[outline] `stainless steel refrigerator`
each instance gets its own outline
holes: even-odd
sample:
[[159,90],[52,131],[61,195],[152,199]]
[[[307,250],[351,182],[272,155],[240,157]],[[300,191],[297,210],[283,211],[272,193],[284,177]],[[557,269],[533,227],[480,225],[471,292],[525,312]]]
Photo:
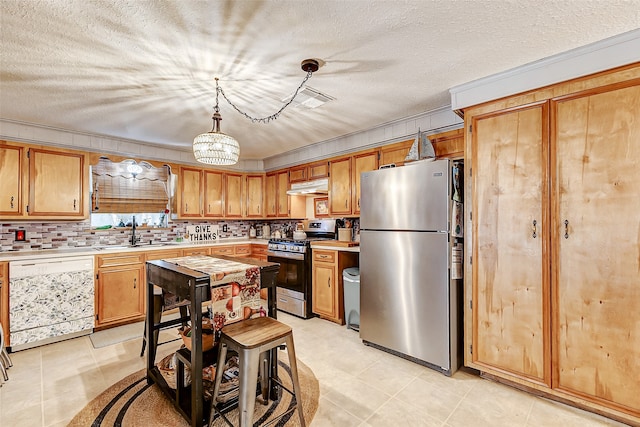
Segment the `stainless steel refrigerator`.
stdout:
[[461,362],[461,308],[462,285],[461,275],[462,217],[460,170],[461,164],[453,165],[450,160],[418,161],[402,167],[385,169],[362,173],[361,180],[360,257],[360,336],[363,342],[430,367],[448,375],[456,371]]

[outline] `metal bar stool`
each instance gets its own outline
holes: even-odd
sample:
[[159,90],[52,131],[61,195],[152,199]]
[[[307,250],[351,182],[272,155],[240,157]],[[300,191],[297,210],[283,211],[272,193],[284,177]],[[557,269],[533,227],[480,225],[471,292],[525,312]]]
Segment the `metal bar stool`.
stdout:
[[[288,390],[274,377],[278,374],[273,371],[271,380],[276,381],[283,389],[294,396],[296,405],[279,416],[279,418],[297,409],[301,427],[306,427],[302,407],[302,403],[292,331],[290,327],[270,317],[259,317],[227,325],[222,328],[221,333],[217,367],[225,366],[227,350],[230,349],[238,353],[239,361],[239,400],[238,404],[240,427],[252,426],[253,415],[255,406],[257,382],[259,369],[262,393],[265,405],[268,399],[267,393],[268,385],[268,352],[277,347],[285,345],[287,349],[293,385],[293,391]],[[213,421],[216,412],[220,414],[229,425],[232,425],[225,416],[218,411],[216,402],[219,391],[224,369],[216,369],[216,373],[209,424]]]

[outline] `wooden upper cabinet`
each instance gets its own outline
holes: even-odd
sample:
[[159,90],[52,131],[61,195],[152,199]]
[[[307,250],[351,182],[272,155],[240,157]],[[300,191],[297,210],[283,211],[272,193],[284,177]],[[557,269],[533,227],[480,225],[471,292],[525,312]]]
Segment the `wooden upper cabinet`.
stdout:
[[288,217],[290,212],[289,209],[289,197],[287,193],[289,189],[289,176],[288,171],[279,171],[276,176],[277,194],[277,217]]
[[473,213],[473,333],[472,359],[476,364],[508,372],[539,384],[550,385],[549,288],[549,264],[543,261],[543,248],[548,247],[547,192],[544,182],[546,175],[547,103],[473,117]]
[[85,162],[85,154],[58,151],[36,148],[29,148],[29,204],[28,211],[30,216],[83,217],[88,216],[88,206],[85,206],[85,191],[88,195],[88,167]]
[[361,177],[361,173],[378,169],[378,151],[360,154],[353,156],[353,174],[351,178],[352,196],[352,210],[354,215],[360,215],[360,202],[361,188],[360,183]]
[[274,173],[268,173],[265,177],[265,209],[267,217],[277,217],[277,211],[276,207],[277,201],[277,175]]
[[260,218],[265,216],[263,201],[264,175],[252,174],[248,174],[246,177],[246,217],[251,218]]
[[429,136],[429,138],[434,148],[436,158],[445,158],[460,159],[464,158],[464,128],[453,130]]
[[24,156],[25,148],[20,146],[0,145],[0,184],[0,217],[11,216],[20,216],[24,215],[24,201],[23,197],[26,172],[25,155]]
[[242,193],[243,174],[227,173],[225,175],[225,216],[231,218],[239,218],[243,216]]
[[328,177],[329,173],[329,162],[325,160],[311,163],[297,166],[290,168],[289,182],[292,183],[311,181]]
[[308,176],[309,180],[315,180],[329,177],[329,162],[325,160],[326,161],[320,161],[312,163],[308,165]]
[[407,156],[414,141],[414,139],[409,140],[384,146],[380,148],[380,157],[379,164],[382,165],[395,164],[396,166],[400,166],[404,165],[406,156]]
[[204,217],[214,217],[218,218],[224,216],[224,174],[218,171],[204,170]]
[[179,182],[180,200],[179,213],[180,217],[188,218],[191,217],[197,218],[202,217],[202,210],[201,206],[203,183],[203,174],[201,169],[186,167],[181,167],[179,174]]
[[341,159],[331,160],[330,165],[329,190],[330,215],[351,215],[351,157],[347,157]]
[[301,165],[290,168],[290,183],[294,183],[308,181],[308,170],[309,170],[307,165]]

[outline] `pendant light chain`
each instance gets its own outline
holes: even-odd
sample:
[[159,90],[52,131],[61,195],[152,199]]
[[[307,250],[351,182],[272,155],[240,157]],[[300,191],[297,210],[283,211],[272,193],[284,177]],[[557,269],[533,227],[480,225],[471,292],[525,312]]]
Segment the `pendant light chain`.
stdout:
[[216,111],[218,111],[218,94],[220,93],[229,104],[239,113],[244,116],[248,119],[253,123],[262,123],[266,124],[273,120],[277,119],[284,109],[290,105],[296,97],[298,93],[306,83],[312,75],[314,71],[308,70],[307,74],[300,85],[299,85],[291,99],[286,103],[275,113],[266,117],[260,118],[253,117],[238,108],[226,95],[223,89],[219,86],[218,82],[218,78],[216,78]]

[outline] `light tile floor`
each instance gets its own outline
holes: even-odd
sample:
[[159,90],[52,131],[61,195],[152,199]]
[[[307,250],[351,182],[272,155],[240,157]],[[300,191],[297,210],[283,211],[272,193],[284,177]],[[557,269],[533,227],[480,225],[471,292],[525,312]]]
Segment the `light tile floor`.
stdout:
[[[311,426],[315,427],[462,426],[557,426],[561,427],[616,426],[624,425],[603,417],[531,395],[506,386],[488,381],[461,370],[450,378],[427,368],[362,344],[357,332],[318,318],[304,320],[280,312],[278,319],[293,326],[297,357],[313,370],[320,383],[319,407]],[[145,359],[139,357],[141,339],[132,340],[95,350],[87,336],[11,354],[14,365],[9,371],[10,380],[0,388],[0,427],[33,427],[65,426],[83,406],[110,385],[122,378],[145,367]],[[159,347],[158,360],[176,349],[181,344],[177,342]]]

